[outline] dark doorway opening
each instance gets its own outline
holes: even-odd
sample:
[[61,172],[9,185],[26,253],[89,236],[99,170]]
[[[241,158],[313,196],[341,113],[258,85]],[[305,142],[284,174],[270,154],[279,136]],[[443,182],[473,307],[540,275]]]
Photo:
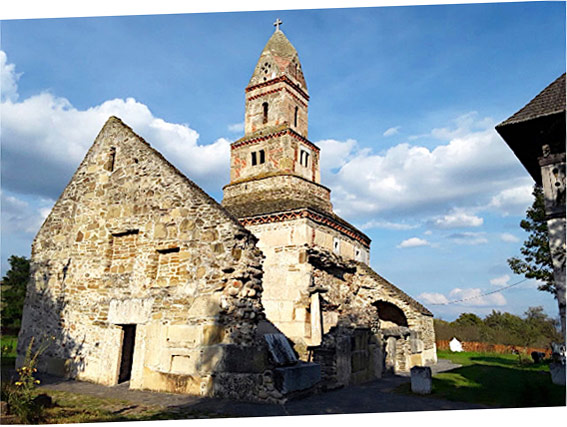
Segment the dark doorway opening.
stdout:
[[120,369],[119,374],[118,383],[129,381],[131,377],[133,358],[135,339],[136,329],[136,325],[119,325],[123,330],[122,349],[121,356]]

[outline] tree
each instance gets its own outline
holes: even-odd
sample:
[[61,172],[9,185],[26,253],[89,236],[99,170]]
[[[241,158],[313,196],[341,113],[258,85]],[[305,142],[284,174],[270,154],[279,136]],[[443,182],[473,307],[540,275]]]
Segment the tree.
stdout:
[[508,259],[508,263],[514,274],[523,275],[527,278],[539,280],[542,284],[538,286],[539,290],[550,292],[557,298],[553,271],[552,259],[549,244],[548,229],[546,219],[543,191],[541,187],[536,185],[532,193],[534,197],[534,201],[531,207],[526,211],[526,219],[522,220],[520,224],[521,228],[530,234],[520,250],[523,259],[513,257]]
[[22,315],[27,283],[30,275],[30,261],[25,257],[12,255],[9,259],[10,268],[6,273],[2,280],[1,287],[2,292],[1,297],[1,312],[2,328],[15,329],[20,329]]

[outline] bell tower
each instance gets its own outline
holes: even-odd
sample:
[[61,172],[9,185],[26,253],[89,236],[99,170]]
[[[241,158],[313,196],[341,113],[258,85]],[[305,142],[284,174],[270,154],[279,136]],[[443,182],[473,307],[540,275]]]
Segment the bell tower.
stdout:
[[280,29],[282,23],[279,19],[273,24],[276,28],[261,53],[245,91],[245,135],[231,144],[231,159],[230,182],[224,189],[223,205],[232,208],[235,204],[244,205],[246,198],[255,203],[270,200],[288,205],[292,204],[303,207],[311,206],[326,211],[331,211],[330,192],[327,188],[320,185],[319,148],[308,140],[308,108],[309,96],[306,83],[297,51]]

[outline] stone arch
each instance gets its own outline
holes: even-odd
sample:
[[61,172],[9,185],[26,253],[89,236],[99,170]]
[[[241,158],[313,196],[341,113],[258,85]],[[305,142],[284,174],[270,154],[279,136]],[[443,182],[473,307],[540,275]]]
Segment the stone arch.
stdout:
[[396,326],[408,327],[408,322],[407,317],[405,313],[401,308],[394,304],[390,302],[382,300],[378,300],[371,304],[377,308],[379,318],[383,322],[387,322]]

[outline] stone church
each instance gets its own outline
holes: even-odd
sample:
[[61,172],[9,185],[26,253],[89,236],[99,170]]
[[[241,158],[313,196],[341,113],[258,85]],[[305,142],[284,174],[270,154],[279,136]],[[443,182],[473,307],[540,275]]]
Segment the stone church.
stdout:
[[32,245],[32,276],[28,287],[18,347],[19,364],[33,336],[36,344],[47,339],[51,343],[39,360],[39,370],[57,375],[111,385],[128,381],[131,388],[253,400],[280,401],[295,391],[331,388],[380,378],[388,372],[406,372],[413,366],[437,362],[432,314],[425,307],[369,268],[370,238],[333,212],[329,189],[320,183],[320,149],[308,140],[308,90],[297,52],[278,26],[264,48],[245,92],[245,135],[231,144],[230,181],[224,188],[223,204],[218,204],[119,119],[109,118],[39,231]]

